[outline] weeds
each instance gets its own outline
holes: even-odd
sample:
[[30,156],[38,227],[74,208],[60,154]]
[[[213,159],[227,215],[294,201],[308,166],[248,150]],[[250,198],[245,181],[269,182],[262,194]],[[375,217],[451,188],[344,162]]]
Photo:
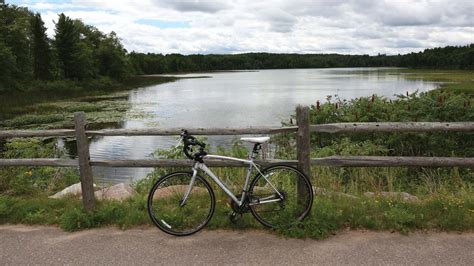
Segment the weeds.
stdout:
[[[461,198],[457,197],[438,195],[434,195],[418,203],[409,203],[401,201],[379,198],[363,198],[356,200],[340,197],[327,197],[319,196],[315,198],[311,214],[301,223],[296,223],[288,227],[275,229],[278,233],[284,236],[292,237],[322,239],[341,230],[352,229],[391,230],[408,233],[414,230],[428,230],[461,231],[474,230],[474,198],[470,195],[465,195]],[[0,223],[49,224],[58,224],[63,230],[71,231],[108,225],[115,225],[123,229],[138,225],[152,225],[146,211],[146,197],[140,195],[123,202],[104,201],[99,203],[95,211],[87,213],[83,210],[81,201],[74,199],[55,199],[23,197],[0,196]],[[215,213],[207,229],[223,229],[262,228],[249,213],[245,214],[236,224],[229,221],[230,208],[226,203],[229,199],[218,197]]]
[[[311,214],[304,222],[275,230],[284,236],[321,239],[340,230],[351,228],[361,228],[377,230],[393,230],[405,233],[415,230],[431,230],[462,231],[474,229],[474,175],[470,169],[456,168],[348,168],[312,167],[312,184],[319,190],[327,192],[316,196]],[[0,223],[55,224],[68,231],[114,224],[122,228],[150,223],[146,210],[146,196],[153,183],[163,174],[182,169],[157,169],[148,177],[133,184],[139,195],[124,202],[102,201],[94,212],[86,214],[79,199],[48,199],[47,196],[68,185],[79,181],[76,169],[40,167],[0,168]],[[347,101],[331,97],[324,103],[319,102],[311,107],[311,123],[407,121],[474,121],[474,113],[471,96],[438,90],[429,93],[401,95],[394,101],[375,96]],[[449,156],[474,157],[474,140],[471,133],[413,133],[371,134],[313,134],[312,139],[312,157],[322,157],[334,155]],[[36,117],[23,116],[1,122],[3,126],[21,126],[62,123],[68,119],[55,113],[68,106],[68,111],[87,110],[91,115],[112,108],[128,108],[120,103],[112,104],[123,95],[102,96],[96,101],[89,98],[72,102],[34,105],[31,109],[42,115]],[[60,157],[64,154],[51,142],[39,139],[13,139],[7,142],[0,143],[0,150],[2,158],[21,158]],[[229,199],[213,184],[217,196],[216,213],[207,228],[262,228],[250,215],[246,214],[235,225],[227,219],[230,212]],[[294,159],[294,135],[288,134],[273,137],[275,157],[281,159]],[[246,170],[242,168],[214,168],[215,173],[223,178],[236,194],[242,186]],[[374,192],[391,191],[404,191],[416,195],[421,201],[408,203],[398,199],[370,198],[362,196],[367,191]],[[236,142],[230,149],[217,148],[218,153],[242,158],[247,155],[247,150]],[[158,158],[183,158],[181,149],[175,148],[168,151],[157,151],[154,155]],[[97,123],[104,122],[99,114],[91,118]],[[352,197],[340,196],[341,193],[350,193]]]
[[[72,184],[79,182],[79,178],[77,169],[69,168],[37,167],[0,167],[0,195],[31,195],[29,196],[47,195]],[[9,159],[16,158],[48,158],[61,157],[63,152],[57,148],[53,142],[45,142],[37,138],[20,138],[16,139],[12,139],[3,144],[3,151],[0,155],[0,158],[5,158]]]

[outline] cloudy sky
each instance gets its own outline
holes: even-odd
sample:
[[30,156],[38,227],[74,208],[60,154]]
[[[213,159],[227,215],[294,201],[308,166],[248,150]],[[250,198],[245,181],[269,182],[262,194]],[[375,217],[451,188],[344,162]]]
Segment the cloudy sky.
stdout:
[[93,0],[46,0],[40,1],[18,0],[13,1],[5,0],[9,3],[27,7],[41,14],[51,37],[54,33],[54,22],[57,18],[57,14],[62,12],[73,18],[77,18],[106,32],[115,31],[120,37],[128,51],[193,54],[259,52],[298,53],[393,54],[411,52],[433,47],[474,43],[474,0],[294,0],[284,1],[236,0],[232,1],[196,0],[142,0],[138,1],[124,0],[105,1]]

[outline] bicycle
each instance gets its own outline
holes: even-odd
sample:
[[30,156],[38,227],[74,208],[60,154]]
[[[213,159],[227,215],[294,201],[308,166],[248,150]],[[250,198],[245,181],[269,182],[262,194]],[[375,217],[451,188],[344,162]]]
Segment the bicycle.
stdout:
[[[177,236],[186,236],[197,232],[207,225],[215,212],[216,197],[210,184],[199,174],[199,169],[208,176],[230,197],[232,212],[230,217],[233,222],[241,215],[250,211],[255,218],[263,225],[270,228],[288,225],[293,222],[303,220],[310,212],[313,200],[313,191],[310,180],[300,171],[294,167],[285,165],[274,165],[261,170],[254,162],[263,144],[269,141],[270,137],[249,137],[240,139],[254,144],[252,152],[247,160],[238,158],[208,154],[205,150],[206,145],[190,135],[186,130],[182,130],[179,141],[184,143],[183,150],[186,157],[194,161],[191,171],[182,171],[170,173],[159,178],[153,186],[148,196],[147,207],[150,218],[157,227],[166,233]],[[235,195],[222,180],[211,171],[205,164],[205,159],[214,159],[234,161],[248,165],[247,173],[241,194]],[[250,183],[250,177],[254,169],[257,173]],[[196,146],[200,147],[196,153],[192,148]]]

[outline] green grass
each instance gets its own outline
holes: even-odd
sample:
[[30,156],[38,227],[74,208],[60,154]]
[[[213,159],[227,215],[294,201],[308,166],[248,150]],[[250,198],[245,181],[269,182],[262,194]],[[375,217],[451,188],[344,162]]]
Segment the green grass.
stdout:
[[389,70],[389,73],[393,73],[395,75],[403,75],[405,78],[410,79],[422,80],[427,81],[442,82],[441,86],[436,90],[443,91],[450,91],[456,93],[466,93],[470,95],[474,95],[474,70],[445,70],[423,69],[401,69],[399,70]]
[[[79,82],[71,81],[60,81],[38,82],[20,91],[6,91],[0,92],[0,121],[4,122],[0,127],[22,127],[29,124],[25,122],[15,123],[19,120],[25,120],[21,116],[25,115],[40,116],[53,114],[59,112],[89,111],[89,112],[102,110],[93,103],[99,101],[104,103],[118,101],[127,101],[127,95],[119,92],[135,88],[175,81],[180,78],[173,77],[153,76],[136,76],[121,82],[113,81],[109,79],[102,79]],[[47,125],[49,123],[38,123],[38,121],[33,121],[29,127],[41,127],[36,124]],[[58,123],[53,126],[63,126]],[[61,107],[67,107],[66,111]],[[8,120],[17,119],[14,121],[8,121]]]
[[472,194],[460,197],[437,195],[430,196],[418,203],[409,203],[397,200],[378,198],[373,199],[365,198],[358,200],[342,197],[317,197],[314,203],[311,216],[301,224],[297,224],[291,228],[282,228],[278,231],[286,236],[297,237],[324,238],[339,230],[348,228],[353,229],[390,230],[406,233],[416,230],[468,231],[474,229],[474,199]]
[[67,231],[71,231],[108,225],[116,225],[122,228],[127,228],[133,225],[149,224],[149,219],[145,207],[145,198],[139,197],[121,203],[112,201],[99,203],[95,211],[89,214],[84,211],[80,200],[71,198],[67,199],[51,199],[44,197],[22,197],[0,196],[0,223],[7,223],[37,224],[48,225],[57,225]]
[[[312,184],[327,191],[326,195],[316,195],[311,214],[304,222],[277,229],[276,232],[282,236],[321,239],[348,228],[355,229],[390,230],[406,233],[416,230],[474,231],[474,187],[471,178],[461,175],[458,168],[424,170],[418,179],[404,178],[411,169],[399,168],[344,168],[312,167]],[[99,202],[96,210],[89,214],[84,211],[80,200],[76,198],[50,199],[47,196],[72,183],[77,182],[77,172],[64,168],[38,167],[0,168],[0,223],[12,223],[56,225],[67,231],[72,231],[110,225],[114,225],[123,229],[141,225],[152,225],[146,210],[147,193],[155,179],[164,173],[176,170],[159,168],[148,178],[133,184],[139,195],[123,202],[105,201]],[[207,229],[264,229],[248,212],[235,224],[230,222],[228,216],[231,212],[230,201],[216,186],[212,185],[216,194],[216,211]],[[54,152],[52,145],[42,145],[39,139],[15,139],[6,144],[6,151],[2,152],[6,158],[25,157],[46,157]],[[408,203],[396,199],[368,198],[363,196],[364,191],[408,191],[419,197],[419,202]],[[226,181],[238,187],[242,186],[245,169],[235,168],[215,168],[215,172]],[[161,157],[179,157],[178,148],[166,152],[157,152]],[[226,154],[242,156],[242,148],[234,144],[232,153],[228,150]],[[349,198],[331,192],[343,192],[355,195],[359,199]],[[359,151],[359,145],[352,148]]]
[[[325,191],[325,196],[318,195],[315,199],[311,216],[301,223],[277,230],[282,236],[297,237],[324,238],[338,231],[350,228],[357,228],[377,230],[393,230],[404,233],[416,230],[468,231],[474,229],[474,173],[468,168],[346,168],[312,167],[312,181],[314,186]],[[134,184],[139,196],[121,203],[108,201],[101,202],[95,211],[89,214],[83,210],[81,201],[74,198],[55,200],[46,197],[69,185],[78,181],[77,171],[73,169],[44,167],[2,167],[0,171],[0,223],[52,224],[69,231],[111,225],[124,228],[151,223],[146,211],[146,196],[154,179],[175,169],[157,169],[150,177]],[[379,97],[358,99],[348,102],[328,102],[321,105],[321,109],[311,108],[311,118],[313,123],[385,121],[472,121],[471,96],[449,92],[462,88],[472,89],[472,71],[399,70],[411,78],[448,82],[440,89],[430,94],[404,96],[392,102]],[[395,134],[362,134],[342,135],[312,134],[312,157],[321,157],[335,155],[450,156],[472,157],[473,151],[470,135],[465,133],[413,133]],[[39,103],[18,107],[18,115],[0,121],[0,128],[47,128],[72,126],[72,111],[85,110],[93,127],[101,124],[122,121],[124,112],[128,107],[125,93],[99,94],[71,99]],[[14,139],[0,142],[0,158],[19,158],[62,157],[63,153],[54,149],[54,143],[43,139]],[[217,192],[216,212],[207,229],[224,228],[262,228],[248,213],[236,224],[231,223],[228,218],[230,211],[229,199]],[[416,203],[408,203],[397,200],[364,197],[363,192],[394,191],[405,191],[417,196],[422,200]],[[245,169],[229,168],[216,168],[214,172],[237,187],[242,187]],[[289,136],[281,136],[273,139],[277,147],[275,158],[294,159],[294,147],[289,144]],[[245,158],[247,153],[246,149],[237,144],[227,149],[217,149],[218,153]],[[169,151],[158,151],[155,155],[160,158],[182,158],[182,151],[176,148]],[[358,200],[344,197],[339,193],[347,193],[357,196]],[[152,79],[145,82],[156,82]]]
[[[321,239],[345,229],[391,230],[406,233],[417,230],[468,231],[474,229],[474,194],[470,193],[458,197],[442,195],[433,195],[417,203],[408,203],[396,200],[376,198],[363,198],[356,200],[340,197],[316,197],[311,214],[301,223],[296,223],[291,226],[277,229],[276,232],[282,236]],[[66,231],[72,231],[109,225],[115,225],[123,229],[141,225],[152,225],[146,211],[146,196],[140,195],[121,203],[110,201],[99,202],[96,210],[88,214],[83,210],[81,201],[72,198],[68,199],[57,199],[22,197],[0,196],[0,223],[12,223],[54,225],[58,225]],[[227,203],[229,199],[219,198],[216,211],[207,229],[235,229],[250,228],[263,229],[248,212],[234,224],[229,219],[230,208]]]

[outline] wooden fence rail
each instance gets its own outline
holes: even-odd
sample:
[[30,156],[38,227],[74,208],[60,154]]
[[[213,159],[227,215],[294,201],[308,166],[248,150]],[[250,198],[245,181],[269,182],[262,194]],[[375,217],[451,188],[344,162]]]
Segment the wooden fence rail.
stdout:
[[[331,156],[322,158],[314,158],[310,159],[310,165],[315,166],[353,167],[474,167],[474,158],[452,157],[413,157],[381,156]],[[115,167],[176,167],[191,166],[193,162],[189,160],[173,159],[142,159],[138,160],[89,160],[90,166]],[[79,167],[79,160],[71,159],[0,159],[0,166],[43,166],[66,167]],[[248,167],[248,165],[239,162],[216,160],[206,160],[207,165],[217,167]],[[297,166],[298,160],[277,160],[256,160],[257,165],[268,166],[278,164],[283,164]]]
[[[235,135],[258,134],[296,133],[297,149],[297,160],[260,160],[255,162],[263,167],[274,164],[284,164],[296,166],[309,176],[311,175],[311,165],[343,167],[467,167],[474,168],[474,158],[448,157],[404,157],[382,156],[334,156],[322,158],[310,158],[310,132],[331,133],[393,132],[442,132],[453,131],[474,133],[474,122],[395,122],[373,123],[345,123],[310,125],[309,107],[298,106],[296,112],[298,126],[276,128],[266,127],[244,128],[202,128],[188,129],[189,133],[195,135]],[[162,136],[179,135],[181,128],[163,129],[158,128],[136,129],[119,129],[87,130],[85,116],[83,112],[74,113],[75,121],[75,129],[29,130],[12,130],[0,131],[0,138],[29,137],[75,137],[78,151],[78,159],[39,158],[35,159],[0,159],[0,166],[43,166],[66,167],[79,167],[80,171],[82,190],[84,194],[83,201],[86,210],[92,210],[95,205],[92,182],[92,166],[115,167],[172,167],[191,166],[192,162],[188,160],[165,159],[127,160],[91,160],[88,145],[88,137],[99,136]],[[218,167],[242,167],[247,166],[239,162],[215,160],[207,160],[206,165]]]
[[[331,124],[309,125],[310,132],[332,133],[379,132],[446,132],[450,131],[467,132],[474,132],[474,123],[472,122],[390,122],[373,122],[369,123],[339,123]],[[297,132],[298,128],[296,125],[291,127],[273,128],[268,127],[242,128],[210,128],[206,129],[202,128],[188,129],[191,135],[235,135],[258,134],[272,134]],[[146,129],[115,129],[93,130],[85,130],[87,136],[164,136],[179,135],[181,128],[170,129],[148,128]],[[0,131],[0,138],[27,137],[72,137],[76,134],[74,129],[53,129],[49,130],[12,130]]]

